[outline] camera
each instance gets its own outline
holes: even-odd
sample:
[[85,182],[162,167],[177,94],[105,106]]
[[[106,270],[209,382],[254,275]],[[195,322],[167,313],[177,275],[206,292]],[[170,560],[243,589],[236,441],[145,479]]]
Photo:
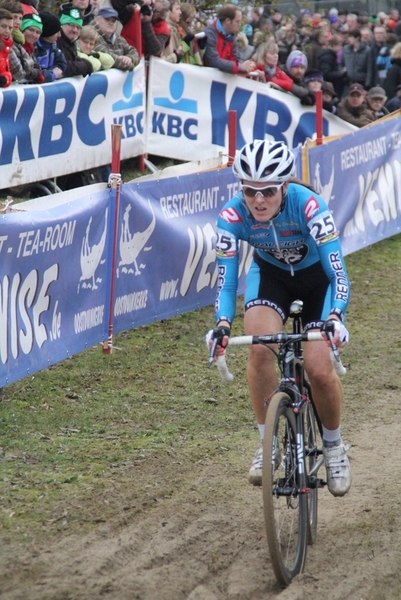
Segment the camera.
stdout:
[[145,16],[151,16],[154,10],[154,6],[152,3],[151,5],[147,4],[143,4],[140,9],[140,13]]

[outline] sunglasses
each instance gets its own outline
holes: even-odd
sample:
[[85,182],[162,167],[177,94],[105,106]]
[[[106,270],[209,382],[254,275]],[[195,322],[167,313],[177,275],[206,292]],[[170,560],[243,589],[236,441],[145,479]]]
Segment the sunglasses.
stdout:
[[259,194],[264,198],[273,197],[284,184],[284,182],[276,186],[270,186],[263,188],[255,188],[251,186],[245,186],[241,184],[241,188],[245,195],[249,197],[254,198]]

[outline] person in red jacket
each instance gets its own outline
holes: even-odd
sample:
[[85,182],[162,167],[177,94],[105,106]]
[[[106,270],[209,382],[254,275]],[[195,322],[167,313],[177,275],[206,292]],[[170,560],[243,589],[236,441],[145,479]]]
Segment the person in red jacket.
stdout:
[[166,18],[170,8],[170,0],[142,0],[139,16],[142,38],[142,47],[140,47],[136,34],[135,20],[139,17],[135,11],[136,4],[130,0],[111,0],[111,4],[118,14],[118,17],[123,26],[121,30],[121,36],[142,55],[143,54],[147,59],[151,56],[161,56],[164,49],[169,42],[171,33]]
[[13,44],[12,34],[13,24],[13,15],[7,9],[0,8],[0,88],[6,88],[12,83],[12,77],[9,60],[9,54]]
[[221,7],[217,14],[217,19],[210,25],[205,28],[206,44],[204,59],[205,66],[214,67],[224,72],[235,74],[247,74],[251,72],[255,69],[255,62],[251,59],[241,62],[236,36],[242,24],[242,12],[237,6],[230,4],[226,4]]
[[256,71],[260,72],[266,83],[272,83],[274,87],[277,87],[284,91],[291,92],[295,83],[287,74],[278,67],[279,51],[277,43],[273,40],[268,40],[260,45],[257,49],[253,57],[256,63]]

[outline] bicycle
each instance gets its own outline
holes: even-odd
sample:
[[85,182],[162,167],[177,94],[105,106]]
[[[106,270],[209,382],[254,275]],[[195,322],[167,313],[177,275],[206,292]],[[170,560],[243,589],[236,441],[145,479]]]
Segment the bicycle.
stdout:
[[[330,340],[333,364],[339,376],[344,375],[346,371],[341,362],[338,351],[333,342],[332,332],[326,332],[327,339],[319,332],[301,332],[302,301],[297,300],[291,304],[290,315],[293,321],[292,333],[281,332],[274,335],[242,336],[229,338],[229,346],[255,344],[276,345],[278,350],[270,349],[276,356],[281,377],[278,388],[268,400],[268,408],[265,425],[262,480],[264,518],[268,546],[275,575],[281,587],[287,587],[294,577],[304,570],[307,552],[307,545],[315,542],[317,534],[318,508],[318,490],[328,484],[317,474],[324,462],[321,437],[322,430],[320,421],[315,411],[310,387],[305,375],[303,363],[303,342]],[[228,371],[225,355],[217,357],[217,366],[223,380],[231,382],[234,376]],[[214,356],[216,345],[215,341],[210,352],[210,357]]]

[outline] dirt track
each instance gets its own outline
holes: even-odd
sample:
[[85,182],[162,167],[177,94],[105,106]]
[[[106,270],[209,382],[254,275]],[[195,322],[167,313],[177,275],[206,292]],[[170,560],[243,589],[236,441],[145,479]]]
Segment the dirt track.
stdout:
[[[318,541],[309,551],[305,573],[297,578],[287,590],[278,589],[271,567],[264,534],[260,490],[250,487],[244,479],[253,447],[235,469],[226,464],[177,465],[146,461],[134,476],[132,496],[121,497],[116,490],[108,494],[108,500],[116,503],[116,520],[101,525],[95,532],[83,537],[68,537],[50,546],[2,549],[2,561],[9,574],[7,585],[0,594],[1,600],[73,600],[106,597],[114,600],[212,600],[241,599],[264,600],[277,597],[286,600],[310,599],[322,594],[330,600],[375,600],[401,597],[399,487],[396,477],[399,472],[401,425],[398,390],[386,390],[384,394],[374,389],[368,397],[354,395],[345,411],[347,423],[344,437],[353,444],[350,453],[354,477],[352,491],[343,499],[334,499],[327,490],[320,493]],[[177,486],[177,494],[157,499],[170,477]]]

